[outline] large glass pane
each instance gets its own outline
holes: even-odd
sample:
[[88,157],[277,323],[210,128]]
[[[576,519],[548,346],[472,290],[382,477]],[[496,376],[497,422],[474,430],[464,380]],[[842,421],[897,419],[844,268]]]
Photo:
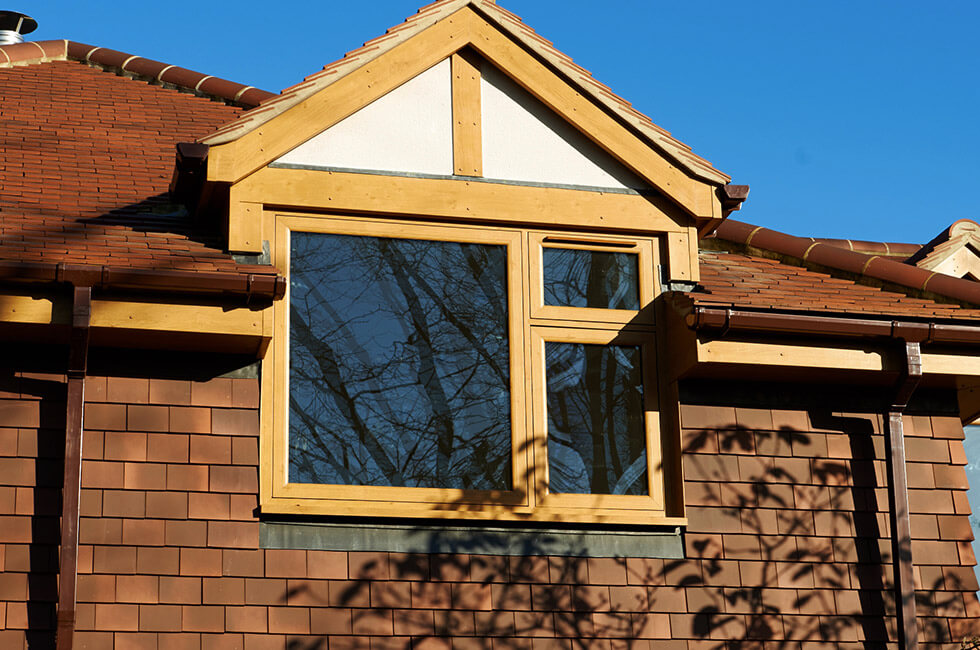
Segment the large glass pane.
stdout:
[[636,310],[640,308],[638,282],[638,258],[636,254],[545,247],[543,251],[544,299],[545,305],[595,308]]
[[607,494],[643,495],[648,493],[647,464],[642,387],[642,354],[639,346],[599,345],[546,342],[545,361],[547,393],[549,488],[551,493]]
[[483,489],[511,489],[511,448],[506,246],[323,234],[293,233],[291,240],[290,299],[289,474],[290,482],[330,484]]

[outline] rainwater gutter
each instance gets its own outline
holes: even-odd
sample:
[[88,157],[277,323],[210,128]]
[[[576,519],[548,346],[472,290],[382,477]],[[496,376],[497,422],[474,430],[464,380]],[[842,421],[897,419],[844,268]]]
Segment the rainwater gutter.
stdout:
[[0,282],[37,284],[70,282],[74,285],[107,290],[130,290],[188,294],[218,294],[245,298],[247,302],[252,299],[279,300],[285,295],[286,280],[273,269],[264,272],[194,271],[175,269],[136,269],[97,265],[37,262],[6,262],[0,262]]
[[918,648],[907,475],[903,423],[903,414],[922,376],[921,343],[938,343],[980,345],[980,327],[940,324],[929,322],[889,321],[868,319],[810,316],[699,307],[695,306],[685,321],[691,329],[721,337],[734,333],[751,334],[782,334],[861,338],[882,338],[898,344],[901,374],[887,412],[886,461],[889,473],[888,489],[894,583],[894,592],[896,597],[900,646],[904,650],[914,650]]

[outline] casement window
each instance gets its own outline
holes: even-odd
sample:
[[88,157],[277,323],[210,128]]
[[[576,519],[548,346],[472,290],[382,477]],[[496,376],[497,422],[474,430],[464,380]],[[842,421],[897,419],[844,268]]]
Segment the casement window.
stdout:
[[264,388],[274,396],[264,451],[263,510],[283,513],[629,523],[666,523],[655,319],[657,240],[651,238],[452,225],[350,217],[280,215],[276,219],[277,258],[289,274],[289,293],[277,308],[272,369]]

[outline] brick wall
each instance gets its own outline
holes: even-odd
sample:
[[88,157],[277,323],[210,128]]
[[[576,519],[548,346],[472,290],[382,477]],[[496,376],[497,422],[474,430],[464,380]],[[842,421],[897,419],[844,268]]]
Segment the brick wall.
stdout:
[[[804,407],[767,409],[718,404],[717,396],[708,404],[682,406],[684,464],[689,520],[687,542],[689,557],[700,557],[700,573],[691,561],[677,565],[698,586],[687,590],[688,613],[671,618],[674,636],[821,641],[880,644],[896,640],[885,456],[881,414],[835,410],[833,396],[819,396]],[[948,409],[927,408],[905,418],[911,520],[920,642],[924,644],[957,642],[980,633],[980,617],[966,495],[962,425]]]
[[[883,648],[894,633],[880,416],[793,405],[718,399],[719,390],[687,392],[682,415],[690,525],[685,538],[687,560],[418,555],[259,549],[256,517],[258,381],[254,379],[158,379],[93,376],[89,382],[81,509],[77,646],[83,648],[604,648],[715,648],[734,638],[768,642],[764,647]],[[49,647],[53,633],[65,378],[56,374],[7,373],[0,382],[0,648]],[[920,626],[926,642],[955,642],[980,631],[965,495],[961,425],[947,413],[908,418],[911,494]]]

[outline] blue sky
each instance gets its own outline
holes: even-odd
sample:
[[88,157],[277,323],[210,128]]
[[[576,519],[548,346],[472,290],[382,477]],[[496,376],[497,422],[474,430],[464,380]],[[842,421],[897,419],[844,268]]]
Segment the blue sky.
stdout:
[[[505,6],[661,125],[753,192],[736,218],[800,235],[925,242],[958,218],[980,218],[980,143],[977,26],[980,22],[980,3],[954,0],[940,3],[883,0],[804,2],[598,2],[582,0],[500,0]],[[130,4],[121,12],[117,2],[41,2],[3,5],[32,15],[41,24],[33,40],[65,38],[136,54],[274,91],[293,84],[415,12],[418,0],[335,1],[275,3],[173,0]]]

